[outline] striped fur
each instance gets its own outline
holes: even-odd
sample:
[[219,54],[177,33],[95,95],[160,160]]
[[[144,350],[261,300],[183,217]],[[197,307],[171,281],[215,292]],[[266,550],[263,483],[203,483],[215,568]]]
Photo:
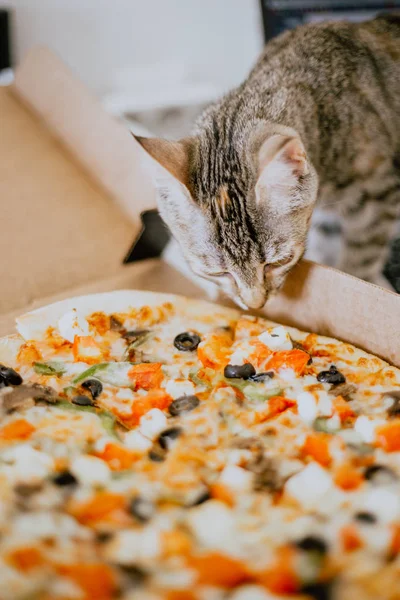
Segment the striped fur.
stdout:
[[[371,281],[379,281],[400,208],[400,16],[383,16],[363,24],[329,23],[309,25],[287,32],[270,42],[246,81],[238,88],[207,109],[200,118],[191,137],[175,143],[174,151],[164,151],[165,143],[157,140],[139,140],[158,165],[156,177],[161,214],[175,236],[194,271],[215,281],[242,306],[259,307],[282,283],[287,273],[304,253],[312,213],[317,201],[325,209],[341,216],[343,242],[338,264],[340,268]],[[179,170],[175,160],[184,153],[185,158]]]

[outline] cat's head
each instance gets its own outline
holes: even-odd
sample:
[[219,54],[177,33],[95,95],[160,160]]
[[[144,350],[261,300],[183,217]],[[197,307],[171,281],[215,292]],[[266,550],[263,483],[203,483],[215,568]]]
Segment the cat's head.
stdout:
[[251,140],[232,146],[218,145],[204,134],[174,142],[153,138],[136,138],[151,158],[153,179],[157,188],[158,205],[161,216],[182,248],[184,256],[195,273],[214,282],[242,307],[261,308],[272,293],[280,288],[288,271],[295,265],[304,253],[308,227],[317,192],[317,176],[298,137],[276,134],[263,139],[258,136]]

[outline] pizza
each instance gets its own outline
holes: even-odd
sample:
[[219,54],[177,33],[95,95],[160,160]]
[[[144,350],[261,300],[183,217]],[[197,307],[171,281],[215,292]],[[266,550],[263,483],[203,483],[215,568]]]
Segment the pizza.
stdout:
[[134,291],[120,291],[66,300],[24,315],[16,320],[17,333],[0,340],[0,600],[208,600],[337,599],[394,600],[400,598],[400,371],[379,359],[340,341],[300,331],[224,307],[176,296]]

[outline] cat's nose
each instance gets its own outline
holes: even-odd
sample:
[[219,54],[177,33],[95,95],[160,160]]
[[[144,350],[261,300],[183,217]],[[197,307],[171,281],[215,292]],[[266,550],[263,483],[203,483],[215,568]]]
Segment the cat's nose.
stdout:
[[267,291],[263,288],[248,288],[240,290],[240,296],[243,303],[250,309],[258,309],[262,308],[265,304],[267,300]]

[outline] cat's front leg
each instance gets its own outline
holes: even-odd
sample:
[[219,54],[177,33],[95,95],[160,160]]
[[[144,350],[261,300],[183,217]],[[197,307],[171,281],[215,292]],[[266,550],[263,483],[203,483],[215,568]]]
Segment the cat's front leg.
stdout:
[[395,236],[397,222],[400,212],[400,177],[389,176],[381,181],[379,185],[369,186],[364,184],[352,198],[351,202],[347,201],[342,206],[342,225],[343,239],[342,250],[338,266],[342,270],[370,282],[393,290],[393,288],[383,275],[383,271],[390,252],[390,243]]

